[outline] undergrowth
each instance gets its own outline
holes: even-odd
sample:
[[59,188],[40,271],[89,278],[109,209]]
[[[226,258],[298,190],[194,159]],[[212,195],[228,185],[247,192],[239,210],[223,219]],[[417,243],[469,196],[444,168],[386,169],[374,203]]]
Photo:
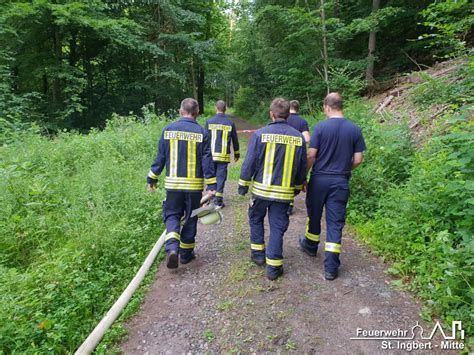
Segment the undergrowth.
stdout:
[[[464,68],[465,78],[447,85],[444,78],[435,79],[429,78],[429,86],[438,88],[436,104],[441,103],[440,97],[444,98],[443,104],[450,108],[435,122],[429,122],[434,128],[422,147],[415,149],[411,144],[409,130],[405,123],[380,123],[375,120],[368,107],[364,108],[362,104],[353,104],[347,111],[347,115],[361,126],[367,143],[367,150],[364,164],[354,172],[351,184],[351,197],[348,210],[348,220],[355,228],[359,236],[386,259],[392,262],[389,272],[397,276],[404,286],[420,295],[424,302],[422,316],[426,319],[440,315],[444,320],[444,325],[449,327],[452,320],[461,320],[467,334],[472,334],[474,330],[472,314],[474,294],[474,179],[474,122],[472,118],[472,106],[462,104],[468,103],[464,98],[473,96],[472,85],[473,71],[471,66],[471,71]],[[422,100],[429,88],[425,83],[413,91],[411,99],[415,102]],[[419,114],[423,114],[424,105]]]
[[[110,121],[106,129],[85,135],[63,133],[51,140],[36,134],[25,134],[20,138],[0,148],[0,279],[0,353],[63,353],[74,352],[114,302],[137,271],[163,229],[160,210],[163,191],[153,194],[147,194],[145,176],[156,151],[156,143],[165,122],[157,118],[140,123],[133,117],[116,117]],[[113,332],[107,338],[116,339]]]

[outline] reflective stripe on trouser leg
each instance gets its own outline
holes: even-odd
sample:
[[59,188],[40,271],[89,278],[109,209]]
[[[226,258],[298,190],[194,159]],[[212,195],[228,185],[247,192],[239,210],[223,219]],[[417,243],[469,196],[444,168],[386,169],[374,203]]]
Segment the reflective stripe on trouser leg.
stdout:
[[184,205],[184,193],[179,191],[166,191],[166,199],[163,204],[163,217],[166,227],[165,248],[166,252],[173,250],[178,251],[180,239],[181,229],[180,223],[181,219],[184,215],[185,206]]
[[[181,230],[180,251],[181,256],[185,257],[193,251],[195,246],[195,238],[197,231],[197,223],[198,219],[197,217],[191,218],[187,218]],[[201,192],[185,192],[185,202],[186,216],[188,216],[193,212],[191,211],[200,207]]]
[[312,176],[308,184],[308,189],[306,199],[306,203],[308,218],[307,225],[305,231],[305,243],[308,250],[315,253],[317,252],[320,238],[321,228],[321,220],[323,209],[327,194],[327,187],[321,179],[317,176]]
[[279,267],[283,265],[283,237],[289,225],[289,217],[287,213],[289,203],[271,201],[267,201],[268,203],[269,224],[270,228],[270,235],[266,250],[266,262],[268,266]]
[[[249,221],[250,229],[250,234],[251,252],[255,257],[262,258],[265,256],[264,228],[264,219],[266,215],[267,209],[267,201],[259,199],[254,199],[252,206],[249,207],[248,212]],[[259,251],[256,246],[264,246]]]
[[314,234],[309,231],[310,229],[310,222],[308,218],[306,229],[305,232],[305,238],[314,243],[319,243],[320,239],[320,235],[318,234]]
[[336,253],[340,253],[341,251],[341,244],[335,243],[326,242],[325,245],[325,251]]
[[326,224],[327,234],[325,248],[325,259],[324,263],[326,271],[333,272],[337,270],[340,265],[341,242],[342,238],[342,232],[345,222],[346,210],[346,206],[349,196],[349,190],[348,181],[346,178],[338,177],[333,177],[327,180],[330,180],[330,188],[326,203]]
[[224,192],[225,184],[227,177],[227,173],[228,163],[214,163],[215,167],[217,182],[216,193],[216,197],[222,197]]
[[264,251],[265,249],[265,244],[253,244],[252,242],[251,246],[251,250],[260,251]]

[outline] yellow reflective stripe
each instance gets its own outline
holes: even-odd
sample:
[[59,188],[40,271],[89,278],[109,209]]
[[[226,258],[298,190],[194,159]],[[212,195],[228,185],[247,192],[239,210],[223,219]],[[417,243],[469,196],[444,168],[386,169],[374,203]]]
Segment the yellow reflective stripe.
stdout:
[[239,150],[235,151],[234,150],[234,155],[240,155],[240,154]]
[[202,183],[204,182],[204,178],[198,178],[180,177],[174,177],[166,176],[165,179],[165,181],[171,182],[175,182],[198,183]]
[[166,177],[165,180],[165,188],[168,189],[175,189],[196,190],[200,190],[202,191],[204,187],[204,179],[202,178],[194,178]]
[[216,177],[211,177],[213,178],[208,178],[204,179],[204,183],[207,185],[212,184],[216,184],[217,182],[217,181]]
[[248,181],[241,179],[240,178],[238,184],[241,186],[249,186],[251,185],[251,181]]
[[271,192],[275,191],[276,192],[288,194],[293,194],[294,192],[294,188],[292,187],[285,187],[273,185],[266,185],[256,181],[254,181],[254,187],[255,185],[258,189],[265,190]]
[[262,182],[265,185],[271,185],[273,172],[274,160],[275,155],[276,145],[275,143],[267,143],[266,146],[265,156],[264,167]]
[[188,178],[194,178],[196,174],[196,142],[189,141],[187,144],[188,144],[188,159],[187,174]]
[[337,253],[340,253],[341,251],[341,244],[335,243],[326,242],[325,245],[325,251]]
[[157,180],[158,178],[159,177],[150,170],[148,174],[148,178],[149,177],[152,179]]
[[283,186],[287,186],[288,165],[289,163],[289,153],[291,146],[292,145],[286,145],[285,149],[285,153],[283,166],[282,183],[281,185]]
[[295,190],[302,190],[303,186],[304,185],[295,185],[294,189],[295,187]]
[[251,244],[251,248],[252,250],[261,251],[265,250],[265,244]]
[[293,176],[293,163],[295,159],[295,151],[296,147],[293,145],[291,145],[285,149],[289,150],[288,149],[290,150],[290,161],[289,161],[287,166],[285,166],[286,174],[286,180],[285,184],[281,184],[284,186],[288,186],[287,187],[291,186],[291,179]]
[[231,161],[230,156],[226,157],[213,157],[213,161],[222,162],[229,163]]
[[283,265],[283,260],[272,259],[266,258],[266,264],[271,266],[278,267]]
[[308,232],[306,232],[305,235],[306,238],[314,242],[319,242],[320,240],[320,236],[318,235],[312,234]]
[[222,132],[222,148],[221,150],[222,154],[226,154],[227,156],[227,151],[228,135],[229,131],[227,130],[226,130]]
[[169,170],[169,176],[173,177],[177,176],[178,156],[178,146],[179,140],[175,139],[171,139],[169,142],[169,146],[170,152],[169,157],[170,155]]
[[204,185],[197,185],[178,183],[165,183],[165,189],[172,190],[186,190],[197,191],[201,191],[204,189]]
[[212,156],[215,157],[230,157],[230,154],[218,153],[216,153]]
[[218,197],[223,197],[223,193],[219,192],[216,192],[215,196]]
[[183,249],[193,249],[195,247],[195,243],[183,243],[181,240],[179,247]]
[[290,202],[294,200],[294,195],[292,194],[286,194],[275,192],[268,192],[257,189],[253,185],[252,192],[253,194],[259,196],[272,199],[276,199],[281,200],[290,201]]
[[168,232],[165,238],[165,241],[167,241],[171,239],[177,239],[179,242],[180,238],[180,235],[176,232],[170,232],[169,234]]
[[315,242],[319,242],[320,240],[320,235],[314,234],[309,232],[309,222],[308,220],[305,233],[305,237],[310,240]]
[[211,152],[213,156],[216,153],[215,148],[217,136],[217,129],[212,128],[211,131]]

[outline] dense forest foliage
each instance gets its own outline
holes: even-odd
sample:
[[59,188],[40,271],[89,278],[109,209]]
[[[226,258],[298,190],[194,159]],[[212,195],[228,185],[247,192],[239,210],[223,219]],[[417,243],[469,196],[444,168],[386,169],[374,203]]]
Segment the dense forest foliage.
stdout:
[[[300,99],[308,109],[318,109],[321,96],[329,89],[352,95],[367,91],[365,78],[373,86],[381,85],[395,74],[463,53],[472,41],[472,16],[467,16],[472,8],[471,1],[352,0],[288,1],[281,0],[233,1],[214,0],[204,1],[158,0],[136,1],[55,1],[34,0],[30,1],[1,1],[0,6],[0,116],[7,126],[22,127],[25,123],[34,122],[51,132],[66,128],[84,130],[94,127],[102,127],[113,112],[121,114],[140,111],[143,106],[151,104],[158,114],[175,108],[178,101],[187,96],[197,97],[203,107],[204,97],[211,99],[224,97],[243,113],[254,113],[270,96],[281,95]],[[371,40],[370,54],[368,48],[369,36]]]
[[[161,193],[152,196],[145,191],[144,178],[156,148],[156,139],[184,97],[196,97],[206,114],[212,113],[212,101],[224,98],[241,117],[263,122],[268,119],[268,100],[277,95],[302,101],[304,115],[313,124],[322,119],[321,101],[328,90],[341,92],[347,100],[347,115],[362,127],[368,146],[365,164],[354,173],[348,218],[357,235],[391,263],[388,271],[397,277],[396,285],[409,288],[422,297],[424,318],[441,317],[444,321],[462,320],[467,333],[472,334],[474,229],[473,222],[474,128],[472,118],[474,67],[472,56],[473,3],[468,0],[240,0],[141,0],[98,1],[48,0],[10,1],[0,1],[0,222],[0,338],[0,352],[73,352],[124,288],[161,232]],[[417,119],[422,138],[415,141],[405,111],[397,115],[375,115],[367,97],[392,87],[408,72],[419,71],[410,87],[407,108]],[[421,71],[436,63],[456,58],[451,72],[438,78]],[[124,332],[115,327],[105,340],[109,341]],[[231,177],[238,176],[238,165],[232,168]]]

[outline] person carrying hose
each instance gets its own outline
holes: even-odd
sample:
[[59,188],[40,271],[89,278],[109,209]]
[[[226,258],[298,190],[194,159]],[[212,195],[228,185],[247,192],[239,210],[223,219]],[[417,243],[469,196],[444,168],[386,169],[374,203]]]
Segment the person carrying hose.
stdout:
[[[169,269],[177,268],[179,262],[186,264],[195,259],[194,251],[198,217],[191,217],[192,211],[200,207],[200,202],[204,186],[207,185],[208,197],[212,198],[215,194],[216,183],[215,170],[210,147],[210,138],[207,131],[196,122],[196,118],[199,112],[199,106],[197,101],[188,97],[181,102],[180,112],[181,118],[165,127],[159,140],[157,154],[148,174],[147,181],[149,191],[153,193],[156,189],[158,177],[166,167],[165,181],[166,199],[163,204],[163,217],[166,227],[165,248],[167,255],[166,264]],[[181,220],[185,217],[184,224],[181,228]]]

